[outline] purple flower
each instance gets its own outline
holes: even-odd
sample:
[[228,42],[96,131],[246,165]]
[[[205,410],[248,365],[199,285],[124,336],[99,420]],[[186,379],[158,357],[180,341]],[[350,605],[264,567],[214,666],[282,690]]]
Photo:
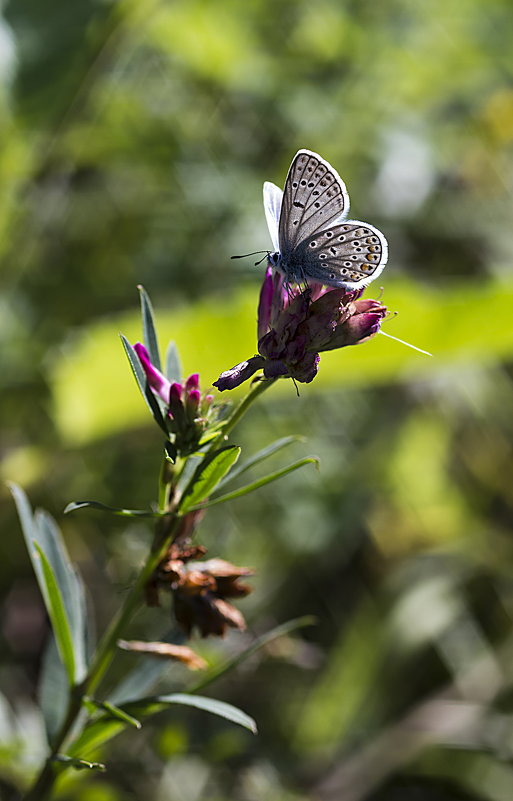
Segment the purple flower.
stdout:
[[165,403],[169,403],[169,397],[171,384],[165,376],[152,364],[146,347],[141,343],[136,343],[134,347],[144,370],[149,384],[152,389]]
[[321,352],[364,342],[376,334],[388,310],[377,300],[361,299],[362,290],[348,291],[342,288],[325,287],[319,284],[312,284],[305,290],[285,285],[284,277],[268,266],[260,294],[258,310],[258,354],[222,373],[214,385],[221,391],[234,388],[252,376],[257,370],[262,369],[266,378],[289,377],[303,383],[310,383],[317,373]]
[[197,450],[201,442],[202,437],[212,420],[212,414],[213,395],[202,396],[199,387],[199,377],[197,373],[188,377],[184,384],[176,382],[171,383],[151,362],[147,349],[142,343],[136,343],[134,347],[145,373],[149,385],[154,393],[165,405],[165,421],[168,431],[178,453],[183,456],[190,454]]

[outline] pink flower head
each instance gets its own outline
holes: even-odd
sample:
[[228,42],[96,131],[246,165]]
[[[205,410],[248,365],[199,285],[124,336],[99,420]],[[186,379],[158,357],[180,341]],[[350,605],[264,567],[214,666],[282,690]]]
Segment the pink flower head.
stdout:
[[134,349],[138,356],[150,387],[153,392],[165,405],[165,424],[176,451],[183,456],[194,452],[198,449],[203,435],[212,421],[213,416],[213,395],[202,396],[199,387],[199,377],[197,373],[193,374],[183,383],[171,382],[152,364],[147,350],[143,344],[135,343]]
[[214,384],[221,391],[234,388],[252,376],[258,370],[262,368],[265,378],[290,377],[299,382],[310,383],[317,373],[321,352],[364,342],[377,333],[388,310],[378,300],[360,300],[361,290],[348,291],[343,288],[325,287],[319,284],[310,284],[306,290],[286,285],[284,277],[269,265],[266,272],[260,294],[258,310],[258,355],[224,372]]

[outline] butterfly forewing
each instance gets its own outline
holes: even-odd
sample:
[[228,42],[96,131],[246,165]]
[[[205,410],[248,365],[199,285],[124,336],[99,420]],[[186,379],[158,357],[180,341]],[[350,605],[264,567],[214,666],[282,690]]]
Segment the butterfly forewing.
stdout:
[[324,228],[336,218],[349,210],[349,200],[344,183],[336,171],[318,155],[307,150],[300,150],[295,156],[286,179],[279,223],[279,233],[280,253],[286,258],[303,240]]
[[366,285],[379,275],[386,264],[388,252],[386,239],[380,231],[367,223],[356,221],[345,221],[319,231],[300,242],[294,253],[294,260],[303,265],[304,274],[308,279],[330,286],[351,288]]

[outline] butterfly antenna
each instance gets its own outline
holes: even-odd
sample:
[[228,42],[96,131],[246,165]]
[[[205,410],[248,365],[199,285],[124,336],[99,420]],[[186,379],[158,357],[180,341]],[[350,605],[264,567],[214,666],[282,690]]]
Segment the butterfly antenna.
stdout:
[[[257,251],[247,254],[237,255],[233,255],[229,258],[233,259],[237,259],[244,258],[254,255],[258,255],[262,253],[266,254],[265,255],[264,257],[269,255],[269,251]],[[260,261],[263,261],[263,259],[261,260]]]
[[380,329],[378,333],[379,333],[406,346],[418,352],[431,357],[433,356],[433,354],[425,350],[419,348],[407,342],[389,334]]
[[269,258],[269,251],[266,251],[264,257],[263,255],[262,259],[255,262],[255,266],[259,266],[264,260]]

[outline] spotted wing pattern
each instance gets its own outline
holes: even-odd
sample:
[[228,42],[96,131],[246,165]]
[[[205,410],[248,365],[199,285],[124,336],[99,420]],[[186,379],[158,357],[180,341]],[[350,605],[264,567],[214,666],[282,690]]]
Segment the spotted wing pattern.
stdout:
[[334,168],[317,154],[307,150],[299,150],[293,160],[285,183],[279,223],[279,238],[280,252],[285,261],[301,242],[327,226],[337,218],[349,211],[349,198],[344,183]]
[[380,231],[367,223],[356,221],[346,221],[316,232],[300,242],[293,255],[293,262],[290,267],[296,281],[301,280],[317,282],[327,286],[354,288],[366,286],[380,274],[387,262],[388,252],[386,239]]

